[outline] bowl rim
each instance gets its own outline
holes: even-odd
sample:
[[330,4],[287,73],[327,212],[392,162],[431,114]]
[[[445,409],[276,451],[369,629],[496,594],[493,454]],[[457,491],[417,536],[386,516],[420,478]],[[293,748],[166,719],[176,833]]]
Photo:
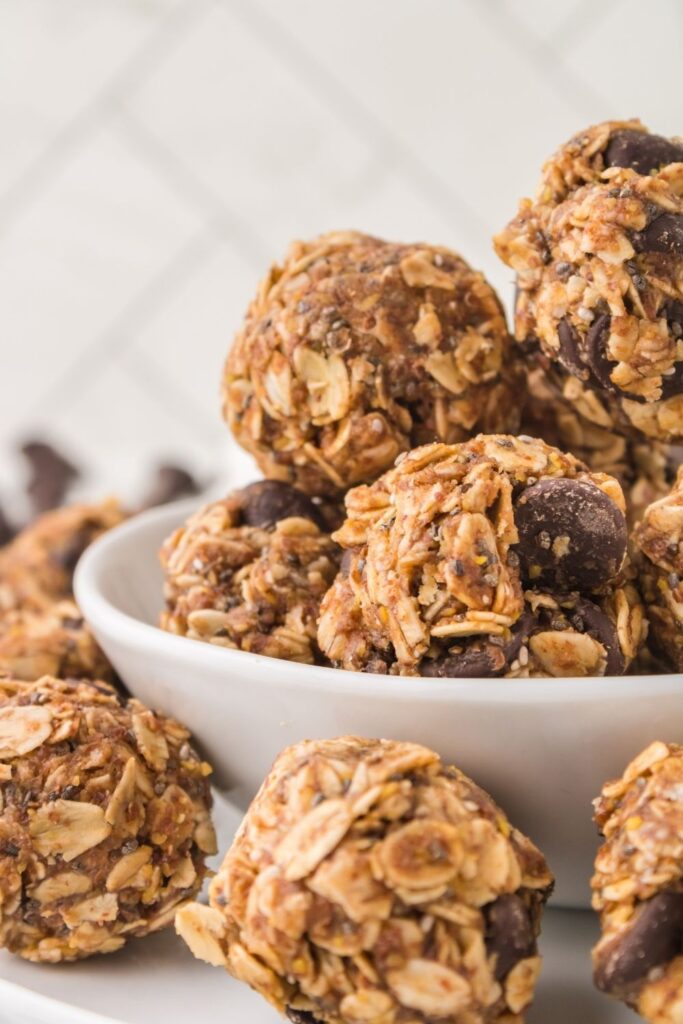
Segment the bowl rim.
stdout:
[[[139,513],[106,533],[88,547],[79,561],[74,578],[74,593],[83,615],[98,637],[113,638],[114,644],[136,649],[158,657],[160,645],[165,648],[167,658],[223,675],[222,686],[232,685],[239,680],[240,669],[269,687],[285,685],[290,689],[308,692],[327,689],[341,695],[383,697],[390,699],[463,703],[551,705],[569,702],[596,702],[620,698],[683,694],[683,673],[603,677],[550,677],[507,679],[496,678],[440,679],[363,673],[324,666],[302,664],[218,646],[167,632],[122,610],[102,593],[101,578],[113,560],[122,561],[141,533],[164,524],[164,533],[169,533],[197,508],[197,499],[183,500]],[[267,662],[267,671],[263,671],[263,662]],[[227,664],[234,671],[225,672]]]

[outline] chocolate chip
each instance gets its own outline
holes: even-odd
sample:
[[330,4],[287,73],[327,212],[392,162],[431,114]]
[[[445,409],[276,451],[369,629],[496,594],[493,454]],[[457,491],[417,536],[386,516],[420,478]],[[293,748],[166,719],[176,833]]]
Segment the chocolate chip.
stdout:
[[425,659],[420,666],[420,673],[423,677],[434,678],[464,678],[493,677],[501,675],[507,666],[503,649],[485,642],[477,641],[462,647],[460,651],[451,651],[437,658]]
[[29,464],[30,476],[27,489],[34,511],[38,515],[62,505],[71,485],[80,474],[77,468],[48,442],[32,439],[21,446],[21,452]]
[[290,517],[301,517],[306,518],[321,526],[320,512],[306,494],[288,484],[277,481],[266,480],[254,483],[241,490],[243,520],[247,525],[264,528],[271,527],[281,520]]
[[559,358],[561,364],[573,375],[586,382],[590,373],[582,360],[578,333],[567,318],[563,318],[558,322]]
[[64,547],[57,549],[50,553],[50,557],[51,561],[65,571],[69,577],[73,577],[78,562],[81,556],[92,540],[92,535],[90,531],[86,529],[81,529],[75,533]]
[[172,464],[161,464],[156,471],[156,477],[148,494],[141,505],[142,510],[169,503],[180,498],[197,494],[201,491],[201,486],[190,472],[181,466]]
[[451,650],[438,657],[424,659],[420,666],[420,675],[429,678],[489,678],[501,676],[517,657],[523,644],[527,642],[535,621],[530,611],[526,609],[512,628],[510,638],[506,643],[498,644],[488,641],[475,640],[455,650]]
[[4,512],[4,511],[0,506],[0,547],[10,542],[15,535],[16,531]]
[[[522,575],[526,582],[536,585],[547,585],[554,589],[590,591],[603,585],[617,574],[625,557],[627,541],[627,528],[624,515],[612,499],[595,485],[587,481],[562,478],[546,478],[523,490],[517,499],[514,511],[519,540],[516,550],[519,556]],[[545,533],[552,539],[549,549],[538,540]]]
[[534,955],[536,951],[536,941],[529,911],[522,898],[515,894],[505,894],[484,908],[486,923],[486,932],[485,939],[488,955],[497,957],[494,971],[496,980],[502,981],[513,967],[522,960]]
[[650,222],[645,229],[639,232],[635,232],[631,235],[633,247],[637,252],[648,253],[663,253],[668,255],[679,256],[683,255],[683,214],[663,213]]
[[308,1011],[298,1010],[288,1007],[285,1012],[286,1014],[286,1018],[293,1024],[323,1024],[313,1014]]
[[605,676],[614,676],[623,675],[626,668],[626,664],[619,641],[616,627],[612,620],[606,615],[598,605],[585,599],[580,599],[576,604],[574,617],[571,619],[574,626],[595,639],[604,646],[607,656],[605,670]]
[[613,392],[620,390],[611,379],[611,373],[616,363],[607,359],[606,352],[607,342],[610,334],[611,318],[609,314],[601,314],[594,319],[589,328],[586,335],[586,355],[589,366],[594,376],[602,387]]
[[647,174],[667,164],[683,161],[683,145],[661,136],[630,129],[626,129],[612,134],[605,152],[605,163],[607,167],[623,167],[632,169],[641,174]]
[[633,924],[606,949],[595,969],[594,977],[596,986],[604,992],[618,993],[626,990],[646,977],[651,969],[666,963],[683,953],[683,893],[666,891],[656,895],[641,905],[634,918]]

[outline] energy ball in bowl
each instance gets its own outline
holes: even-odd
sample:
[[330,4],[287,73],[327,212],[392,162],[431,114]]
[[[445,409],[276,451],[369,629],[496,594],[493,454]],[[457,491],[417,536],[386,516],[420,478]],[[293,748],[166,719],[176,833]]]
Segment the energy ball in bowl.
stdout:
[[499,299],[485,278],[451,250],[421,244],[399,245],[353,232],[327,234],[308,243],[296,242],[282,265],[272,269],[251,306],[226,362],[223,386],[225,416],[238,442],[253,454],[265,476],[294,483],[310,494],[337,494],[358,483],[372,481],[391,466],[398,454],[428,440],[461,441],[480,431],[517,430],[524,393],[524,381]]
[[638,565],[641,587],[650,624],[649,643],[655,653],[677,672],[683,671],[683,473],[682,467],[670,492],[647,507],[641,521],[634,530],[633,540],[639,556]]
[[64,680],[69,678],[114,681],[115,673],[73,601],[65,600],[56,603],[43,612],[14,611],[0,618],[0,674],[18,679],[34,681],[47,674]]
[[226,969],[251,986],[294,1022],[325,1024],[460,1022],[521,1022],[541,967],[536,945],[543,905],[554,882],[542,853],[513,827],[490,797],[456,768],[444,766],[436,753],[415,744],[347,737],[341,739],[299,743],[280,754],[254,801],[210,889],[210,907],[192,903],[179,912],[175,926],[197,957]]
[[607,784],[595,804],[595,819],[605,839],[597,855],[593,880],[593,905],[600,915],[602,935],[593,952],[595,984],[603,991],[627,1003],[652,1024],[678,1024],[683,1017],[683,746],[654,742],[628,766],[622,778]]
[[185,727],[148,709],[134,699],[123,704],[110,686],[79,681],[65,682],[46,677],[33,684],[0,683],[0,945],[31,961],[56,963],[120,949],[129,937],[143,936],[171,924],[177,907],[197,894],[207,873],[205,857],[215,852],[215,838],[210,819],[209,766],[194,753]]
[[[543,366],[554,389],[595,421],[622,433],[638,434],[668,442],[683,438],[683,145],[671,144],[667,153],[678,162],[666,162],[647,175],[624,164],[610,165],[587,183],[566,192],[543,183],[536,201],[523,200],[517,217],[495,239],[497,252],[517,274],[516,336],[525,346],[540,350],[539,364]],[[636,130],[642,139],[654,138]]]
[[321,599],[337,573],[341,552],[325,531],[323,513],[304,492],[280,481],[260,481],[204,507],[166,541],[160,553],[165,575],[166,610],[161,615],[162,629],[219,645],[310,664],[320,657],[316,642],[316,625]]
[[414,450],[374,484],[351,490],[346,499],[347,521],[333,537],[346,549],[340,573],[322,603],[318,636],[321,649],[339,667],[364,671],[447,677],[620,675],[638,651],[644,630],[642,608],[635,587],[628,581],[627,536],[623,494],[615,478],[589,471],[578,460],[536,439],[498,435],[482,436],[460,445],[433,444]]
[[126,513],[115,500],[109,499],[98,504],[81,504],[68,506],[46,513],[25,529],[9,544],[0,550],[0,615],[19,609],[30,611],[44,611],[57,601],[71,597],[74,570],[83,551],[103,533],[123,521]]

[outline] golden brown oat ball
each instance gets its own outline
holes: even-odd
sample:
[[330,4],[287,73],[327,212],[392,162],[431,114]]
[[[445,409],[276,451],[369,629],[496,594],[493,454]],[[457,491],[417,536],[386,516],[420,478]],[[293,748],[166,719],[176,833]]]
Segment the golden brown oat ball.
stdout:
[[628,766],[622,778],[606,784],[596,804],[595,820],[606,840],[597,855],[593,880],[593,906],[600,915],[602,935],[593,952],[594,975],[597,988],[627,1003],[652,1024],[679,1024],[683,1016],[683,747],[655,741]]
[[60,962],[118,950],[129,937],[143,936],[171,924],[176,908],[199,891],[206,872],[205,857],[215,852],[215,838],[210,819],[209,766],[197,758],[185,727],[147,709],[135,699],[122,704],[112,688],[102,683],[66,682],[46,677],[32,684],[0,681],[0,945],[31,961]]
[[335,665],[355,670],[445,677],[617,675],[623,673],[641,645],[644,631],[642,608],[636,590],[628,580],[627,535],[623,494],[617,480],[605,474],[591,473],[577,459],[530,437],[482,436],[459,445],[432,444],[414,450],[374,484],[357,488],[346,494],[347,521],[333,536],[346,549],[341,571],[322,603],[318,637],[321,649]]
[[116,500],[109,499],[99,504],[81,504],[64,507],[45,514],[25,529],[9,544],[0,550],[0,614],[19,609],[30,611],[45,611],[53,602],[72,597],[73,574],[78,560],[86,547],[106,531],[121,522],[126,515]]
[[650,623],[649,643],[654,653],[675,671],[683,673],[683,468],[678,471],[676,480],[669,493],[655,501],[645,509],[642,520],[634,529],[633,540],[637,551],[639,578],[647,615]]
[[294,483],[310,494],[336,494],[355,484],[372,480],[389,468],[399,453],[428,440],[460,441],[481,430],[517,430],[524,393],[524,382],[498,297],[480,272],[473,271],[461,257],[447,249],[420,244],[398,245],[353,232],[327,234],[308,243],[293,243],[283,266],[275,266],[263,283],[228,356],[223,382],[224,414],[238,442],[253,454],[265,476]]
[[341,552],[325,531],[325,516],[305,493],[280,481],[260,481],[204,507],[166,541],[160,555],[165,575],[166,610],[161,615],[161,628],[196,639],[278,658],[310,663],[321,658],[315,640],[320,601],[337,573]]
[[175,926],[197,957],[228,969],[295,1021],[341,1024],[365,1022],[426,1024],[437,1019],[447,1024],[475,1021],[521,1024],[541,966],[536,944],[543,905],[554,883],[542,853],[512,826],[490,797],[456,768],[444,766],[436,753],[415,744],[347,737],[339,739],[299,743],[280,754],[252,805],[210,889],[210,907],[191,903],[178,914]]
[[0,673],[17,679],[33,681],[47,674],[62,679],[86,679],[108,681],[114,681],[114,672],[73,601],[65,600],[52,605],[43,612],[13,611],[0,618]]
[[496,251],[517,273],[516,337],[530,349],[539,348],[541,364],[556,392],[578,407],[594,422],[616,432],[640,435],[666,442],[683,438],[683,143],[651,135],[641,126],[610,123],[592,128],[565,147],[546,165],[536,200],[522,200],[517,217],[495,238]]

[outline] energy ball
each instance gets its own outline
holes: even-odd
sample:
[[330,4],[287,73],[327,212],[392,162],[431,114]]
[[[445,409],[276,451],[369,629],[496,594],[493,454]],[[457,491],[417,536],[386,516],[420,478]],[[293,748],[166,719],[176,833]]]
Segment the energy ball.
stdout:
[[606,474],[591,473],[577,459],[530,437],[482,436],[460,445],[431,444],[414,450],[374,484],[353,489],[346,497],[347,521],[333,536],[346,550],[339,575],[322,603],[318,637],[321,649],[335,665],[361,671],[445,677],[619,675],[625,671],[642,642],[644,630],[642,605],[630,578],[623,493],[617,481]]
[[216,852],[214,831],[210,819],[211,797],[207,777],[211,769],[193,751],[185,727],[150,710],[134,699],[122,704],[110,686],[79,681],[67,682],[45,677],[34,684],[0,683],[0,945],[30,961],[55,963],[116,951],[131,937],[144,936],[170,924],[179,905],[197,894],[207,873],[205,857]]
[[196,956],[228,971],[261,994],[292,1021],[310,1024],[384,1024],[481,1021],[521,1024],[540,969],[537,941],[543,907],[554,881],[541,852],[511,825],[489,796],[456,768],[444,766],[436,753],[416,744],[347,737],[340,739],[298,743],[281,754],[256,797],[210,889],[210,907],[193,903],[180,910],[175,926]]
[[[595,141],[578,156],[570,148],[549,162],[536,201],[523,200],[516,218],[494,239],[499,256],[516,271],[516,336],[544,368],[552,387],[591,421],[620,433],[633,434],[667,442],[683,438],[683,143],[658,142],[643,129],[629,129],[628,146],[622,132],[599,127],[603,146],[592,152]],[[640,147],[651,146],[652,173],[643,173],[633,147],[641,139]]]
[[24,530],[9,544],[0,550],[0,616],[16,609],[41,612],[46,610],[55,602],[72,597],[73,574],[79,558],[88,545],[103,533],[123,521],[126,515],[117,501],[110,499],[98,504],[81,504],[64,507],[45,514]]
[[681,468],[670,492],[647,507],[642,520],[634,530],[633,541],[639,555],[638,566],[641,588],[650,625],[649,644],[657,655],[676,672],[683,672],[683,468]]
[[316,642],[316,626],[320,602],[337,572],[341,552],[324,529],[324,515],[305,493],[281,481],[260,481],[204,507],[166,540],[160,555],[165,575],[166,610],[161,615],[161,627],[171,632],[219,645],[309,664],[320,658]]
[[282,266],[275,266],[263,283],[227,358],[223,384],[225,418],[239,443],[253,455],[265,476],[294,483],[310,494],[337,494],[356,484],[371,481],[390,467],[399,453],[430,440],[461,441],[482,430],[517,430],[525,384],[499,299],[482,274],[471,269],[460,256],[446,249],[421,244],[399,245],[353,232],[327,234],[308,243],[294,242]]
[[43,612],[29,612],[15,611],[0,618],[0,674],[22,680],[34,681],[46,675],[62,678],[100,680],[112,682],[115,677],[114,671],[82,617],[79,610],[73,601],[66,600],[53,605]]
[[628,1004],[652,1024],[678,1024],[683,1018],[683,746],[655,741],[630,764],[621,779],[607,784],[595,804],[595,820],[606,840],[597,855],[593,880],[593,906],[600,915],[602,936],[592,952],[596,987]]

